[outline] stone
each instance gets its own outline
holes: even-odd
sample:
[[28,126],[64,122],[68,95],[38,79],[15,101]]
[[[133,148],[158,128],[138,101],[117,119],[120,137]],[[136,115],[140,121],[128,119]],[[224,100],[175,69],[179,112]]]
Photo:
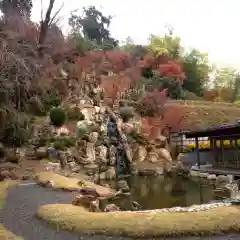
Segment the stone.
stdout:
[[116,174],[115,169],[114,167],[109,167],[107,170],[107,171],[100,173],[100,176],[99,176],[101,180],[112,180],[116,178]]
[[111,212],[120,211],[120,208],[114,204],[109,204],[105,207],[104,212]]
[[154,150],[153,150],[149,152],[147,156],[147,158],[148,162],[153,163],[158,163],[159,161],[159,157],[156,151]]
[[88,138],[91,143],[96,143],[98,139],[99,134],[97,133],[99,132],[93,132],[89,134]]
[[200,178],[208,178],[209,174],[208,173],[204,173],[200,172],[199,175]]
[[135,154],[134,155],[134,160],[137,162],[142,162],[146,159],[147,155],[147,151],[145,146],[139,145],[136,150]]
[[184,154],[183,153],[179,153],[176,160],[177,162],[181,162],[182,163],[184,158]]
[[65,168],[68,166],[68,156],[66,152],[67,151],[59,151],[58,154],[61,167],[62,168],[64,169]]
[[223,175],[218,175],[220,176],[217,176],[215,184],[217,187],[223,186],[228,183],[230,183],[230,181],[228,177]]
[[123,192],[129,192],[130,190],[128,185],[126,181],[124,180],[120,180],[119,182],[118,180],[117,187],[118,185],[118,190],[122,191]]
[[89,163],[93,163],[97,160],[96,159],[95,144],[91,142],[87,142],[86,148],[87,162]]
[[161,135],[159,135],[156,139],[156,145],[161,148],[165,148],[167,142],[167,138],[165,136]]
[[15,170],[20,168],[18,165],[10,162],[5,162],[7,163],[0,163],[0,172],[2,170],[6,170],[10,171]]
[[90,208],[90,206],[91,202],[96,200],[96,197],[95,197],[91,195],[79,195],[77,196],[76,196],[74,200],[73,199],[72,204],[78,206],[82,206],[88,209]]
[[39,159],[47,158],[48,154],[48,150],[47,152],[48,148],[46,147],[39,147],[36,151],[36,157]]
[[51,147],[48,147],[47,150],[47,156],[49,160],[54,160],[58,159],[58,152],[55,148]]
[[3,170],[5,171],[1,171],[0,174],[0,181],[2,181],[8,178],[11,178],[11,172],[7,170]]
[[59,172],[61,168],[60,163],[49,162],[45,165],[47,166],[45,167],[47,171]]
[[172,158],[170,153],[167,149],[163,148],[159,148],[158,150],[157,148],[157,152],[159,156],[159,158],[163,159],[169,162],[172,162]]
[[111,166],[115,166],[116,161],[116,157],[117,149],[114,145],[111,145],[109,149],[109,161]]
[[66,136],[70,134],[70,132],[67,127],[63,126],[61,127],[57,129],[56,128],[56,132],[57,136]]
[[157,167],[156,170],[155,174],[158,175],[164,175],[164,168],[162,167]]
[[94,119],[94,114],[95,116],[96,111],[95,107],[91,106],[93,107],[89,107],[81,109],[82,114],[84,115],[85,119],[86,120],[90,121]]
[[90,204],[89,211],[92,212],[100,212],[100,205],[99,207],[100,204],[98,199],[95,200],[90,202]]
[[139,170],[139,175],[142,176],[154,176],[156,174],[156,170],[154,169],[149,169],[145,168],[147,169],[139,169],[138,172]]
[[108,150],[106,146],[102,145],[101,145],[97,147],[96,150],[96,151],[101,163],[105,163],[105,165],[108,161],[107,156]]
[[95,188],[83,187],[85,188],[80,189],[80,191],[79,191],[81,195],[90,195],[95,197],[96,198],[100,197],[100,196]]
[[200,174],[199,171],[190,171],[190,176],[193,177],[199,177]]
[[134,125],[131,123],[121,123],[121,126],[119,123],[118,125],[122,127],[120,128],[119,126],[120,130],[121,128],[124,133],[131,133],[134,129]]
[[216,180],[217,178],[218,177],[214,174],[209,174],[207,178],[209,180]]

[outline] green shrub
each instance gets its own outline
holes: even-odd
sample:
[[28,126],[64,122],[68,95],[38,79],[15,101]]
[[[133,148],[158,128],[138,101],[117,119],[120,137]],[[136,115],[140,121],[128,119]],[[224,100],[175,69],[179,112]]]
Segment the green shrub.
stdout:
[[78,128],[77,131],[77,137],[81,139],[85,136],[86,136],[87,132],[87,129],[83,128]]
[[134,116],[134,108],[132,107],[121,107],[119,111],[120,115],[124,122],[126,122],[131,118]]
[[61,108],[53,108],[50,112],[50,119],[52,124],[56,126],[62,126],[66,121],[67,117],[65,111]]
[[43,103],[44,111],[47,112],[53,107],[58,107],[60,105],[61,101],[60,95],[57,90],[53,88],[51,89],[50,89],[44,94],[43,99]]
[[80,121],[85,119],[85,117],[83,113],[82,113],[78,107],[73,107],[75,108],[67,108],[66,111],[67,117],[69,120],[73,120]]
[[7,115],[7,120],[4,126],[0,140],[4,144],[13,146],[14,145],[17,147],[27,143],[31,135],[32,131],[31,123],[30,120],[29,116],[23,113],[12,112],[8,112]]
[[28,102],[27,109],[28,112],[35,115],[40,116],[44,114],[44,108],[43,104],[39,98],[40,97],[35,96],[35,97],[30,98]]
[[63,142],[62,142],[59,140],[58,140],[53,143],[53,147],[57,150],[65,150],[65,148]]
[[58,150],[64,150],[71,147],[75,146],[76,138],[74,137],[66,136],[62,136],[64,137],[60,137],[56,138],[54,144],[53,142],[53,147]]

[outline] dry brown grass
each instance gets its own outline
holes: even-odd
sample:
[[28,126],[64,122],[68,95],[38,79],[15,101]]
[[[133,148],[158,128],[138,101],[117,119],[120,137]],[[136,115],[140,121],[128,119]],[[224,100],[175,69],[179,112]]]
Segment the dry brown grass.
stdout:
[[184,113],[184,119],[182,125],[185,130],[195,130],[200,128],[215,127],[224,124],[232,124],[236,122],[239,118],[240,114],[240,109],[239,105],[219,103],[205,102],[194,102],[185,104],[178,101],[173,101],[165,105],[169,106],[173,106],[178,107],[180,111]]
[[38,209],[37,216],[46,221],[56,226],[67,230],[90,234],[90,233],[112,235],[126,235],[133,238],[144,237],[151,238],[155,237],[174,236],[201,235],[210,235],[220,233],[235,232],[239,232],[240,228],[240,208],[232,206],[230,207],[222,207],[200,212],[176,213],[143,213],[123,212],[95,213],[87,212],[84,208],[71,205],[55,204],[57,205],[48,205],[42,206]]
[[[57,174],[53,172],[42,172],[38,174],[37,175],[37,180],[39,184],[44,185],[48,182],[51,181],[53,181],[53,188],[58,189],[69,191],[74,191],[82,189],[80,188],[83,187],[88,187],[95,188],[100,195],[101,196],[112,195],[114,191],[108,188],[97,185],[91,182],[79,177],[79,178],[66,177],[59,174]],[[81,184],[82,182],[82,186],[81,186],[78,184],[80,180]]]

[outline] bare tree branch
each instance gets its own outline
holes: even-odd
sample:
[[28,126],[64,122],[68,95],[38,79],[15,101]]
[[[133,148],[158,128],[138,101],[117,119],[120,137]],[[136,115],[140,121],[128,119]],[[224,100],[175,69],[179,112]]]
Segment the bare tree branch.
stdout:
[[50,0],[48,8],[46,12],[45,19],[41,21],[40,27],[40,31],[38,44],[39,44],[38,50],[40,58],[41,57],[43,57],[43,47],[47,34],[47,32],[50,26],[56,18],[59,13],[62,9],[64,5],[63,3],[62,5],[59,9],[54,15],[51,19],[51,15],[55,1],[56,0]]
[[[49,23],[49,26],[53,24],[54,21],[64,6],[64,3],[62,3],[61,7],[57,10],[59,11],[56,11],[51,20]],[[57,19],[56,21],[58,21]]]

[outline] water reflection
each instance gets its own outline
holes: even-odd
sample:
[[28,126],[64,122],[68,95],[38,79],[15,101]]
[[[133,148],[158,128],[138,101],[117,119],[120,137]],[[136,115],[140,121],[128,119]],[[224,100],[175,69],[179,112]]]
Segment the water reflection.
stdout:
[[128,183],[131,190],[131,196],[118,199],[115,203],[123,209],[121,210],[129,210],[131,205],[132,201],[136,201],[145,209],[167,208],[177,206],[189,206],[195,204],[207,203],[212,200],[217,200],[213,190],[214,189],[213,185],[209,182],[205,180],[201,179],[195,180],[187,179],[179,177],[172,178],[154,177],[142,177],[137,176],[126,179]]

